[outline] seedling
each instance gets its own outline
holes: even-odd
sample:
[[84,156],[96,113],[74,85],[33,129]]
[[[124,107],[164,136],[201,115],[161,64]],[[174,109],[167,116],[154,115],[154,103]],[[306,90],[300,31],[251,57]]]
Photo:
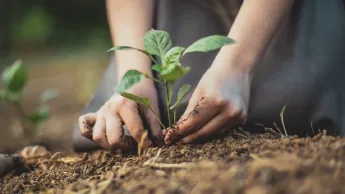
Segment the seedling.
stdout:
[[284,106],[281,111],[280,113],[280,117],[281,121],[284,131],[284,133],[282,133],[282,132],[279,128],[275,122],[273,123],[276,129],[275,131],[273,128],[271,128],[265,127],[263,124],[255,123],[256,125],[261,126],[263,127],[265,131],[268,131],[275,134],[279,136],[283,139],[283,138],[287,138],[289,137],[287,133],[287,131],[285,127],[284,120],[284,114],[286,107],[287,106]]
[[[218,35],[214,35],[199,39],[187,48],[179,46],[172,46],[172,42],[169,33],[164,31],[151,29],[144,36],[144,44],[145,50],[140,49],[127,46],[116,46],[108,51],[123,50],[129,50],[133,49],[143,53],[149,57],[154,64],[151,69],[159,74],[157,79],[152,77],[146,72],[140,72],[136,70],[130,70],[126,72],[116,89],[117,92],[124,97],[134,101],[150,109],[158,120],[163,128],[168,128],[160,121],[158,114],[150,107],[150,99],[145,97],[139,96],[126,92],[130,88],[139,82],[144,78],[150,79],[160,84],[164,85],[165,91],[166,109],[168,117],[169,127],[174,123],[176,123],[176,111],[185,96],[192,87],[188,84],[184,84],[179,90],[176,97],[176,102],[172,103],[174,83],[187,74],[191,69],[182,65],[181,60],[186,54],[194,52],[207,52],[215,50],[229,44],[235,44],[234,40],[225,36]],[[158,57],[159,61],[155,59],[154,56]]]
[[0,87],[0,111],[3,104],[12,105],[16,109],[18,116],[19,122],[21,126],[26,137],[30,137],[34,135],[39,124],[43,123],[43,122],[49,118],[49,108],[45,103],[56,96],[56,90],[47,90],[42,93],[39,99],[39,103],[38,107],[34,110],[27,114],[24,112],[22,104],[22,96],[24,88],[27,82],[27,71],[25,67],[19,59],[12,65],[5,69],[2,74],[2,81],[1,85],[3,86],[2,90]]

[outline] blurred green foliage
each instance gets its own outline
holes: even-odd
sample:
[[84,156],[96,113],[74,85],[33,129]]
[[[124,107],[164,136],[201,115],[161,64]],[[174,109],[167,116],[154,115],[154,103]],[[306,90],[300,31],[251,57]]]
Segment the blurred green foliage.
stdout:
[[36,133],[37,126],[45,121],[49,118],[49,108],[45,103],[56,96],[56,91],[50,89],[43,92],[40,97],[39,104],[36,109],[27,113],[23,109],[21,98],[23,94],[25,86],[27,82],[27,69],[19,59],[14,64],[8,67],[3,71],[2,76],[2,84],[3,88],[0,88],[0,105],[4,104],[16,109],[18,119],[26,138],[27,137],[33,137]]
[[55,30],[55,21],[53,17],[44,9],[41,7],[35,7],[33,8],[28,10],[27,17],[24,17],[18,24],[14,25],[13,26],[13,36],[12,40],[15,44],[19,44],[25,42],[43,42],[47,40],[52,34]]
[[[22,58],[35,54],[44,52],[59,53],[73,53],[85,50],[96,50],[100,53],[110,47],[111,43],[106,14],[106,5],[104,1],[78,0],[71,1],[67,0],[54,1],[52,0],[34,0],[28,1],[22,0],[0,1],[0,64],[8,63],[18,57]],[[4,61],[4,57],[9,59]]]

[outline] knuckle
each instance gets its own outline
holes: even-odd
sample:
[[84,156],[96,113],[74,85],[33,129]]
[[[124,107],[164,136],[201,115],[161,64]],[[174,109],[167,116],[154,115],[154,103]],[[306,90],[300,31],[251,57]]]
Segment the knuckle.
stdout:
[[139,128],[136,129],[132,131],[132,136],[136,141],[140,141],[142,137],[142,135],[141,131],[143,131],[143,129]]
[[116,104],[112,101],[107,101],[100,110],[100,112],[111,111],[115,109],[116,109]]
[[232,105],[232,106],[228,108],[226,112],[226,116],[228,119],[237,118],[241,119],[243,116],[244,115],[245,115],[243,110],[240,106],[234,105]]
[[116,104],[121,107],[122,106],[126,106],[124,105],[128,104],[129,100],[126,98],[121,96],[116,100]]
[[222,98],[216,98],[214,102],[217,107],[223,107],[228,105],[229,104],[229,100]]

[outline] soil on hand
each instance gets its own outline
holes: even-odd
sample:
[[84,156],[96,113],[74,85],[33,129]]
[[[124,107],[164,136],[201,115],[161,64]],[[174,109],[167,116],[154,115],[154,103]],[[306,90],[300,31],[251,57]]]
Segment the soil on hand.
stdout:
[[141,158],[134,154],[124,154],[113,152],[100,151],[66,156],[57,153],[49,158],[38,160],[31,170],[26,172],[13,172],[5,176],[0,183],[0,192],[5,193],[41,192],[46,193],[316,193],[324,194],[331,193],[345,193],[345,138],[330,136],[321,133],[313,137],[281,139],[271,134],[261,134],[248,136],[235,134],[200,145],[177,145],[160,148],[150,148]]

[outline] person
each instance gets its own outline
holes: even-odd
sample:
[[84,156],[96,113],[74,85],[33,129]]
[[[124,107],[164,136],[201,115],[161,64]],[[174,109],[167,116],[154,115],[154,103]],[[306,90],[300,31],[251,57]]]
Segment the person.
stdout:
[[[275,0],[216,0],[212,1],[178,0],[143,1],[131,0],[107,0],[107,10],[111,34],[114,45],[125,45],[143,49],[143,35],[152,28],[168,31],[171,35],[173,44],[186,47],[199,38],[215,34],[226,35],[235,40],[236,44],[225,46],[216,52],[191,54],[184,57],[183,64],[191,67],[191,72],[176,83],[175,92],[182,84],[189,83],[193,91],[182,104],[178,114],[181,118],[177,128],[173,127],[161,131],[160,125],[151,112],[132,101],[113,93],[113,89],[127,70],[134,69],[152,74],[150,59],[141,53],[129,50],[115,52],[115,56],[92,100],[79,120],[79,124],[75,129],[73,140],[75,150],[83,151],[102,147],[106,149],[132,149],[136,142],[140,142],[142,136],[148,127],[150,136],[143,143],[144,148],[166,144],[200,142],[224,133],[233,127],[240,125],[246,130],[253,131],[262,130],[258,123],[271,127],[280,121],[279,113],[283,106],[287,106],[284,116],[285,125],[288,134],[311,135],[325,128],[331,133],[344,134],[345,91],[342,86],[345,80],[344,72],[345,62],[345,15],[343,2],[339,0],[301,0],[297,1]],[[150,98],[151,105],[156,112],[160,112],[162,120],[166,123],[164,90],[146,78],[128,91],[139,96]],[[85,122],[94,122],[93,133],[93,142],[79,134]]]

